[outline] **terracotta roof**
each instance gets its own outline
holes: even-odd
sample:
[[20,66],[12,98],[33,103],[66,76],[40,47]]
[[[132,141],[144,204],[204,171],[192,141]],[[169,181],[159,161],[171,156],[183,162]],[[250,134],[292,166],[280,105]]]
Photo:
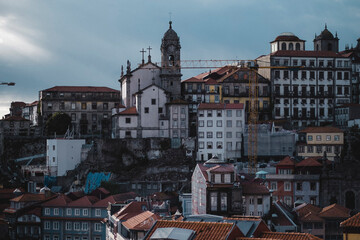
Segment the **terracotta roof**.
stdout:
[[133,192],[128,192],[130,193],[123,193],[109,196],[104,199],[101,200],[97,202],[92,206],[97,207],[107,207],[109,202],[112,203],[125,203],[126,201],[135,199],[135,198],[139,196],[137,194]]
[[295,162],[294,159],[293,159],[289,156],[287,156],[276,165],[277,167],[280,166],[295,166]]
[[118,93],[121,91],[105,87],[86,86],[56,86],[51,88],[43,90],[41,91],[45,91],[62,92],[107,92]]
[[157,220],[161,219],[161,217],[156,214],[149,211],[145,211],[121,223],[128,229],[131,230],[137,230],[148,231],[154,224]]
[[152,234],[154,233],[156,229],[163,228],[180,228],[192,230],[196,233],[193,239],[196,240],[207,240],[212,239],[223,240],[228,239],[230,234],[235,230],[239,237],[241,233],[237,226],[233,223],[206,222],[194,222],[174,221],[158,220],[154,225],[149,231],[147,235],[146,235],[144,239],[151,239]]
[[309,212],[301,218],[299,219],[303,222],[320,222],[324,221],[324,219],[320,217],[319,217],[317,212]]
[[212,173],[216,173],[214,172],[221,173],[233,173],[234,171],[234,166],[230,164],[226,164],[228,165],[217,165],[208,169],[207,171],[210,171]]
[[340,205],[335,203],[336,204],[333,204],[323,208],[321,212],[319,214],[320,217],[327,218],[346,218],[350,217],[350,210]]
[[191,77],[191,78],[181,81],[184,82],[189,82],[194,83],[203,82],[205,81],[201,78]]
[[340,223],[340,227],[354,227],[359,228],[360,226],[360,213],[357,213],[357,214]]
[[305,40],[302,40],[297,37],[298,36],[292,35],[281,35],[277,36],[275,40],[271,42],[280,41],[300,41],[305,42]]
[[42,201],[46,199],[46,198],[45,194],[26,193],[25,193],[21,195],[10,200],[10,201],[15,202],[31,202]]
[[200,103],[198,109],[242,109],[244,108],[244,104],[240,103],[227,104],[223,103]]
[[40,206],[36,206],[38,207],[32,207],[30,208],[26,211],[21,214],[22,216],[24,215],[28,215],[33,214],[39,217],[43,216],[42,215],[41,210],[42,210]]
[[321,158],[322,157],[309,157],[296,164],[296,167],[320,167],[323,165],[317,160]]
[[69,203],[68,206],[77,207],[92,207],[99,199],[97,197],[93,196],[85,196]]
[[26,106],[26,103],[24,102],[11,102],[11,107],[22,107]]
[[145,211],[149,210],[149,208],[147,204],[147,202],[139,202],[135,201],[128,204],[121,209],[116,213],[113,216],[118,219],[124,221]]
[[306,215],[310,212],[317,213],[319,213],[322,209],[314,205],[306,203],[304,203],[294,209],[300,219],[301,218]]
[[205,84],[210,85],[215,85],[220,84],[214,79],[210,78],[206,80],[205,83]]
[[129,108],[128,108],[123,111],[118,114],[120,115],[136,115],[138,114],[136,108],[137,107],[131,107]]
[[29,121],[29,120],[24,118],[20,116],[11,116],[7,117],[1,120],[4,121]]
[[289,56],[300,57],[323,57],[340,58],[344,58],[346,57],[342,55],[331,51],[307,51],[289,50],[280,50],[270,54],[272,56]]
[[36,106],[38,103],[38,101],[34,101],[34,102],[26,104],[26,106]]
[[53,207],[60,206],[58,207],[63,206],[67,206],[72,200],[70,198],[63,194],[60,194],[58,197],[47,202],[42,204],[43,207],[48,206],[55,206]]
[[250,183],[242,183],[243,193],[243,194],[248,195],[265,195],[269,194],[269,189],[264,185],[260,184],[256,182],[252,182]]
[[289,232],[285,233],[281,232],[266,232],[261,235],[262,240],[263,239],[269,239],[294,240],[321,240],[321,238],[319,238],[311,234],[307,233],[299,233]]
[[342,133],[344,132],[340,129],[335,127],[328,126],[324,127],[308,127],[298,132],[301,133]]

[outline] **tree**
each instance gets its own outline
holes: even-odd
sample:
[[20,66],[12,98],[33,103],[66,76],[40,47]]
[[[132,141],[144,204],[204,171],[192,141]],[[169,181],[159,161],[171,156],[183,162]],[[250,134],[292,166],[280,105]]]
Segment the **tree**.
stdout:
[[65,134],[68,128],[70,128],[71,124],[71,117],[65,113],[62,113],[58,112],[54,114],[47,120],[46,125],[46,131],[47,135],[52,135],[56,133],[57,134],[61,135]]

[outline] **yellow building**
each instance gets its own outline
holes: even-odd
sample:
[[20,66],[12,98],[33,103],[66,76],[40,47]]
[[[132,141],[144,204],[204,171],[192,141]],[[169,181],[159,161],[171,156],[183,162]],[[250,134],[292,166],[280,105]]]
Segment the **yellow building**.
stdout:
[[342,130],[338,128],[332,127],[309,127],[305,129],[300,131],[299,132],[299,140],[297,144],[297,150],[298,156],[306,157],[320,157],[324,155],[325,151],[328,159],[329,160],[333,161],[336,155],[341,153],[343,147],[344,141],[344,134]]
[[360,240],[360,213],[357,213],[357,214],[340,223],[340,227],[344,228],[343,229],[343,240]]

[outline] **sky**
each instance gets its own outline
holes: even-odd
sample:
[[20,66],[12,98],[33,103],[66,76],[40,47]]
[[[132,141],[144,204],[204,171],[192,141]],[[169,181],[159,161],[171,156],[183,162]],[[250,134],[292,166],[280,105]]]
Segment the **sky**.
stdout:
[[[151,46],[151,54],[153,62],[159,62],[161,40],[169,25],[168,23],[171,17],[173,28],[180,37],[182,60],[231,59],[253,59],[270,52],[270,42],[283,32],[292,32],[300,38],[306,40],[306,50],[313,50],[312,40],[316,34],[320,34],[326,23],[329,30],[340,38],[339,49],[343,50],[347,44],[356,46],[356,41],[360,36],[360,0],[317,0],[309,1],[287,0],[169,0],[53,0],[0,0],[0,82],[16,82],[15,86],[0,85],[0,117],[8,113],[11,101],[22,101],[29,103],[38,100],[39,91],[55,86],[104,86],[120,90],[118,81],[121,71],[121,65],[126,66],[126,61],[130,59],[133,69],[141,62],[141,49]],[[204,71],[202,68],[197,70],[183,70],[183,80]]]

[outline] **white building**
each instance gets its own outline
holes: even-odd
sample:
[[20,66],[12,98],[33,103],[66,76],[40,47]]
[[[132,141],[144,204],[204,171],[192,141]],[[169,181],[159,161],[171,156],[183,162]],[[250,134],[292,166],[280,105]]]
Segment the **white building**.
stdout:
[[198,147],[197,160],[205,161],[211,159],[213,155],[217,155],[219,159],[235,159],[241,157],[241,143],[245,118],[244,108],[243,104],[206,103],[200,103],[198,110]]
[[47,148],[46,159],[47,157],[46,166],[49,168],[51,176],[64,176],[68,170],[73,170],[81,161],[81,157],[82,147],[85,143],[85,139],[47,139]]
[[269,213],[271,203],[270,198],[270,192],[268,188],[263,184],[259,182],[245,182],[241,184],[242,186],[243,209],[243,213],[244,215],[253,216],[259,216],[261,217]]
[[168,93],[162,88],[154,84],[153,84],[134,94],[136,104],[134,107],[117,109],[113,112],[113,138],[144,138],[159,137],[177,139],[188,137],[188,103],[178,99],[168,103]]
[[[334,106],[350,102],[351,98],[351,83],[350,79],[351,67],[350,58],[343,54],[337,53],[338,45],[338,38],[333,36],[325,27],[321,34],[314,39],[314,48],[317,51],[306,51],[304,41],[300,39],[292,33],[284,33],[277,37],[271,44],[271,54],[257,58],[260,67],[265,66],[283,67],[284,68],[259,69],[259,73],[271,80],[272,86],[274,109],[273,115],[277,119],[288,118],[292,120],[294,127],[303,127],[309,125],[320,126],[334,121]],[[292,71],[291,67],[298,67],[298,71]]]

